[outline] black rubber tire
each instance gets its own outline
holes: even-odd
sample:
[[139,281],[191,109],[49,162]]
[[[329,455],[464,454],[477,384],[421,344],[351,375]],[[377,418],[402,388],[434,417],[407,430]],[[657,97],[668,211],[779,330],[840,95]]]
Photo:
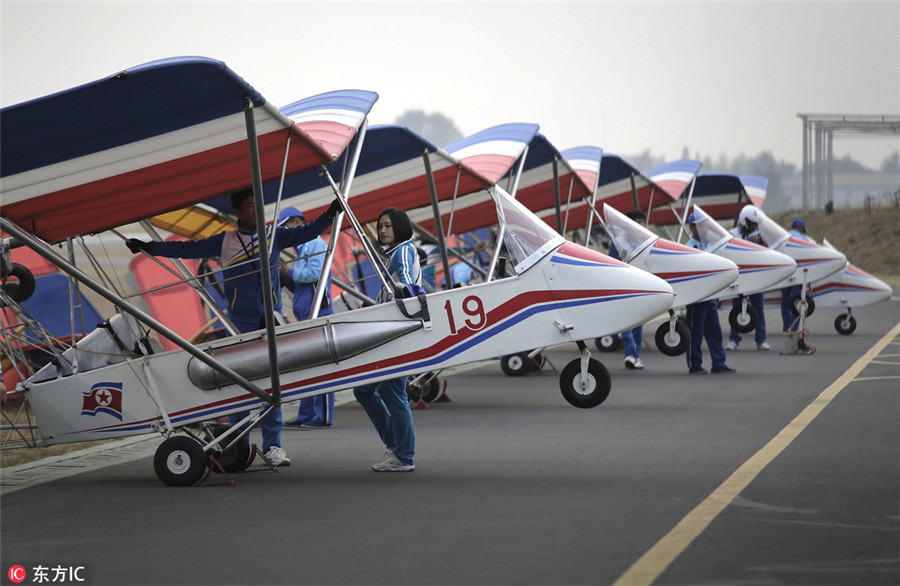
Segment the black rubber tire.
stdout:
[[745,334],[752,332],[757,326],[759,319],[758,314],[754,307],[748,304],[746,308],[746,314],[742,314],[740,305],[733,307],[729,314],[729,324],[733,330]]
[[835,319],[834,324],[835,330],[842,335],[849,335],[853,333],[857,326],[855,318],[849,314],[841,314]]
[[[800,315],[800,309],[801,295],[796,295],[791,298],[790,308],[793,315],[798,316]],[[807,305],[807,310],[806,317],[810,317],[814,313],[815,307],[815,302],[813,298],[808,295],[806,299]]]
[[[245,435],[240,441],[222,452],[214,452],[216,460],[226,472],[231,473],[237,472],[243,470],[247,465],[250,460],[252,453],[252,447],[248,436]],[[217,423],[210,426],[214,436],[217,437],[226,432],[231,427],[226,424]],[[216,466],[211,469],[215,472],[220,472]],[[230,442],[229,438],[226,442]]]
[[609,395],[611,387],[611,378],[608,371],[604,365],[591,357],[588,366],[588,386],[582,390],[579,385],[581,373],[580,359],[576,359],[568,363],[559,376],[559,384],[563,397],[573,406],[584,409],[596,407],[606,400]]
[[655,341],[658,349],[664,354],[668,356],[677,356],[686,352],[691,342],[691,335],[690,330],[686,324],[680,320],[676,320],[675,324],[674,331],[670,332],[669,322],[662,323],[655,333]]
[[537,369],[540,366],[542,358],[540,354],[535,355],[532,359],[528,357],[528,351],[504,356],[501,359],[501,370],[508,376],[522,376]]
[[167,439],[157,448],[154,458],[154,468],[157,476],[165,484],[176,487],[191,486],[195,485],[204,477],[208,464],[208,459],[200,444],[195,440],[186,436],[174,436]]
[[595,344],[598,350],[599,351],[604,353],[615,352],[621,347],[621,341],[618,335],[613,334],[613,335],[602,336],[595,339]]
[[412,384],[409,382],[415,377],[409,377],[407,385],[407,391],[408,399],[411,403],[415,403],[422,399],[428,404],[438,399],[443,393],[441,382],[437,376],[430,373],[423,378],[424,382]]
[[[15,301],[19,303],[25,301],[31,297],[35,290],[35,279],[31,271],[23,265],[12,262],[10,273],[3,278],[3,288],[6,294]],[[14,276],[14,280],[9,278]]]

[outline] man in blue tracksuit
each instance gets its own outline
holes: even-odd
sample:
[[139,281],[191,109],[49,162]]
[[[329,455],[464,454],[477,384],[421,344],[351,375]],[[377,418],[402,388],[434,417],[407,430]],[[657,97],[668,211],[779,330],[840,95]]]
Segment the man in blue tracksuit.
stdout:
[[[414,471],[415,438],[411,411],[406,390],[406,376],[378,383],[368,384],[354,388],[354,396],[361,405],[375,428],[386,449],[386,460],[372,465],[372,469],[379,472],[407,472]],[[385,248],[384,254],[389,257],[387,271],[393,281],[399,283],[404,289],[397,294],[411,296],[425,292],[421,285],[421,272],[418,254],[412,240],[412,229],[410,220],[404,211],[394,208],[387,208],[380,213],[377,222],[379,243]],[[382,288],[376,300],[379,304],[389,301],[391,293]]]
[[[239,225],[236,230],[221,232],[208,238],[194,241],[150,242],[130,239],[125,242],[132,254],[142,251],[152,255],[173,258],[218,258],[223,270],[223,283],[227,304],[227,315],[237,330],[242,333],[253,331],[265,327],[264,304],[260,272],[259,245],[253,196],[250,188],[231,194],[231,204]],[[287,247],[296,246],[315,238],[328,228],[341,208],[338,200],[334,200],[328,210],[307,226],[291,228],[277,227],[270,243],[274,310],[280,314],[282,307],[277,267],[281,250]],[[263,449],[268,459],[275,465],[289,465],[290,461],[281,445],[282,416],[280,405],[262,421]],[[228,416],[233,426],[246,415],[241,413]]]
[[[706,370],[702,366],[702,357],[701,344],[705,337],[712,364],[711,372],[715,374],[724,373],[735,373],[736,371],[728,367],[725,361],[726,357],[718,314],[716,300],[708,300],[686,306],[686,320],[691,332],[691,344],[686,355],[689,374],[706,374]],[[700,221],[713,221],[693,213],[689,216],[689,224],[692,235],[686,246],[702,250],[708,249],[709,242],[702,241],[698,231],[696,223]]]
[[[292,306],[294,316],[299,322],[310,318],[317,284],[321,276],[327,244],[320,236],[296,247],[297,259],[292,265],[281,265],[279,269],[282,283],[292,294]],[[333,426],[334,392],[301,399],[297,417],[292,421],[285,422],[285,427],[313,430]],[[305,215],[293,206],[280,211],[278,225],[288,227],[301,226],[306,225]],[[318,317],[332,315],[334,310],[331,300],[331,275],[329,271],[326,281],[326,286],[319,310]]]
[[[791,309],[791,300],[796,296],[800,295],[801,291],[801,285],[794,285],[782,288],[781,293],[781,312],[783,328],[783,333],[796,332],[799,326],[799,318],[795,315]],[[801,218],[795,218],[792,222],[790,229],[790,235],[805,241],[811,240],[807,234],[805,221]]]

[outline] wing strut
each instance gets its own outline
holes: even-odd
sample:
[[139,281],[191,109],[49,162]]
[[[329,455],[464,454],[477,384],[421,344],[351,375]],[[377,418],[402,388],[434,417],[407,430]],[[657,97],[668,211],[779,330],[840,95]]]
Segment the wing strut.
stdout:
[[449,267],[449,262],[438,203],[438,199],[428,149],[423,149],[423,157],[428,184],[438,241],[441,245],[440,248],[447,290],[453,288],[452,276]]
[[[367,117],[362,123],[357,135],[356,141],[350,162],[349,170],[345,169],[342,189],[339,196],[346,208],[351,187],[367,130],[368,122]],[[327,246],[321,274],[328,276],[331,272],[336,246],[341,230],[344,213],[339,213],[336,217],[333,224],[332,233]],[[327,279],[320,279],[314,294],[314,298],[310,315],[310,320],[317,317],[325,292]],[[327,175],[327,168],[323,166],[323,168]]]
[[[269,241],[266,237],[262,179],[253,103],[247,97],[244,110],[249,150],[257,227],[257,233],[264,307],[264,316],[266,328],[266,335],[270,367],[272,396],[267,402],[277,406],[280,402],[281,394],[275,331],[273,296],[267,292],[273,292],[270,268],[270,252]],[[273,225],[272,238],[275,238],[275,228]]]

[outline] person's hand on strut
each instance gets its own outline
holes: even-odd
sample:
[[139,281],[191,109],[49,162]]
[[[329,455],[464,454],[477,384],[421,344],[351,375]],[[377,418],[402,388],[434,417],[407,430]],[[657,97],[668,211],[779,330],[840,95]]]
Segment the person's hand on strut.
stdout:
[[130,251],[134,254],[136,254],[142,251],[145,252],[150,253],[150,243],[141,241],[136,239],[126,239],[126,245]]

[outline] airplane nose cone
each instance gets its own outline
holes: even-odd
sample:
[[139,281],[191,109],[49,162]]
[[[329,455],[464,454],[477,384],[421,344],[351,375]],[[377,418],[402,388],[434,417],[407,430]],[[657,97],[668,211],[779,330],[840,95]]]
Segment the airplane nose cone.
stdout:
[[716,254],[729,259],[737,265],[740,273],[738,278],[728,289],[729,297],[739,294],[748,294],[764,291],[793,275],[796,269],[796,262],[788,256],[774,250],[768,249],[738,238],[733,238],[729,243],[717,250]]
[[728,259],[695,249],[661,238],[652,245],[646,260],[646,268],[657,276],[665,280],[674,289],[676,305],[681,306],[697,302],[723,289],[736,280],[739,275],[737,265]]
[[817,244],[792,237],[777,250],[789,256],[796,262],[797,267],[794,273],[783,286],[794,285],[802,283],[804,278],[804,270],[806,270],[805,278],[807,283],[827,277],[844,268],[847,262],[845,255],[838,251]]

